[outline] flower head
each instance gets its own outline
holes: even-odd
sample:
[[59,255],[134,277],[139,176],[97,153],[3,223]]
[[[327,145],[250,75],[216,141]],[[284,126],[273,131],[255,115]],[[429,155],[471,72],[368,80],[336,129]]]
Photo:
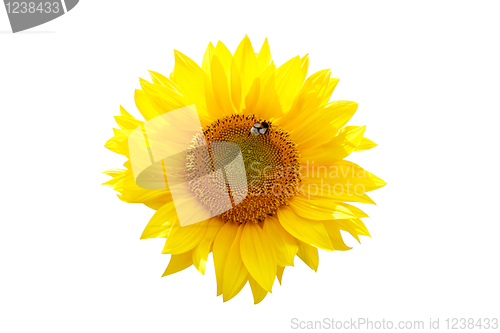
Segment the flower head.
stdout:
[[[386,185],[384,181],[355,164],[344,159],[353,152],[373,148],[376,144],[364,137],[365,126],[344,126],[357,109],[357,103],[346,101],[328,102],[338,80],[330,77],[330,70],[322,70],[307,77],[309,58],[296,56],[277,68],[271,59],[267,39],[257,54],[245,36],[233,55],[221,41],[215,46],[209,43],[201,67],[182,53],[175,51],[175,67],[169,78],[151,71],[151,82],[140,79],[141,89],[135,92],[136,105],[146,122],[136,119],[122,108],[120,116],[115,117],[119,127],[105,146],[131,160],[133,138],[146,139],[142,134],[148,123],[194,104],[201,129],[197,132],[184,131],[180,135],[189,139],[185,151],[173,158],[174,162],[157,162],[157,169],[166,185],[157,188],[142,186],[130,160],[124,164],[125,169],[114,169],[104,172],[114,178],[104,184],[114,187],[122,201],[133,203],[142,203],[156,211],[140,238],[167,238],[163,252],[172,255],[164,276],[178,272],[193,265],[204,275],[208,255],[212,251],[217,281],[217,295],[223,295],[224,302],[231,299],[249,282],[256,304],[271,292],[276,276],[280,284],[285,266],[293,266],[296,255],[315,271],[318,266],[318,248],[329,251],[351,249],[343,241],[340,231],[346,231],[359,241],[359,235],[370,236],[361,219],[368,215],[350,203],[373,203],[366,193]],[[185,184],[184,191],[190,208],[180,211],[182,204],[174,200],[173,173],[180,174]],[[207,212],[206,218],[184,226],[179,217],[186,212]],[[163,122],[173,130],[178,126],[173,118]],[[156,140],[155,144],[169,150],[166,141]],[[227,168],[237,159],[241,168]]]

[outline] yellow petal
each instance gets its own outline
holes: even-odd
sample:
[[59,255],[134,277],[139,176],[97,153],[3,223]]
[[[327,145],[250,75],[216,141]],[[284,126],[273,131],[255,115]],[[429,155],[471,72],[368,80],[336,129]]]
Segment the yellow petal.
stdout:
[[120,147],[114,139],[115,138],[111,138],[105,143],[104,147],[116,153],[127,156],[128,158],[128,149],[126,148]]
[[[140,80],[141,87],[151,106],[156,112],[158,114],[162,114],[186,106],[193,104],[193,102],[188,101],[179,91],[177,84],[172,80],[173,74],[170,79],[154,71],[149,71],[153,82],[153,84],[145,80],[141,79]],[[206,110],[200,109],[197,111],[202,119],[207,116]],[[144,108],[148,108],[150,106],[141,106]],[[141,110],[140,106],[138,105],[139,110]],[[143,114],[148,121],[149,119]],[[151,111],[148,113],[154,113]],[[149,114],[148,117],[152,117]]]
[[361,243],[357,233],[354,227],[351,223],[349,223],[350,220],[348,219],[346,220],[338,220],[334,222],[338,225],[339,229],[347,232],[360,243]]
[[358,235],[362,235],[370,237],[371,236],[368,230],[364,224],[360,219],[352,219],[351,218],[350,223],[353,224],[356,231]]
[[240,249],[241,251],[241,257],[246,268],[250,274],[266,291],[271,292],[273,283],[276,275],[276,258],[272,244],[273,240],[269,238],[259,225],[255,223],[250,222],[245,224],[242,232]]
[[123,129],[113,128],[113,133],[116,137],[120,137],[120,139],[128,140],[128,136],[135,130],[127,129]]
[[282,278],[284,271],[285,267],[279,266],[277,268],[277,277],[280,284],[281,286],[282,282]]
[[357,216],[344,206],[343,206],[325,198],[316,196],[309,197],[298,195],[289,200],[289,204],[290,206],[296,214],[304,218],[315,220],[329,220],[343,218],[354,218]]
[[226,261],[228,254],[233,243],[239,226],[235,223],[228,222],[221,228],[215,238],[213,246],[213,254],[214,264],[217,282],[217,296],[222,295],[223,279],[223,274]]
[[178,220],[173,201],[170,201],[157,210],[145,228],[141,236],[141,239],[156,238],[167,238],[172,227],[177,220]]
[[324,92],[327,89],[331,70],[323,70],[313,74],[308,78],[305,81],[297,95],[292,106],[283,119],[279,123],[281,126],[289,128],[290,131],[300,126],[303,121],[307,120],[312,110],[315,110],[322,106],[321,100]]
[[361,141],[357,147],[356,147],[355,151],[361,151],[370,149],[376,147],[377,145],[376,143],[364,137],[363,137]]
[[315,247],[300,241],[299,246],[299,250],[297,255],[298,255],[300,259],[304,261],[312,270],[317,271],[319,264],[319,262],[318,249]]
[[350,101],[336,101],[323,106],[308,114],[308,117],[302,120],[299,128],[294,130],[292,134],[294,141],[299,144],[300,147],[318,146],[335,138],[336,134],[356,112],[358,104]]
[[339,226],[334,222],[336,221],[323,221],[324,224],[329,236],[333,246],[335,250],[343,251],[350,250],[352,247],[347,246],[344,242],[341,235]]
[[361,218],[368,217],[368,215],[363,211],[357,207],[346,203],[338,203],[336,204],[342,206],[349,211],[357,218]]
[[138,120],[131,116],[114,116],[115,119],[118,125],[121,129],[134,129],[140,126],[145,122]]
[[178,254],[189,251],[199,244],[203,238],[206,232],[207,228],[208,220],[206,220],[201,222],[181,227],[179,222],[177,221],[173,224],[172,228],[169,234],[164,247],[162,253]]
[[304,81],[305,77],[303,67],[307,65],[307,56],[304,60],[298,56],[291,59],[281,66],[276,71],[275,80],[276,91],[279,98],[282,109],[285,113],[289,110]]
[[354,235],[361,235],[371,237],[371,236],[368,230],[364,224],[361,220],[362,219],[347,219],[345,220],[337,220],[333,221],[338,225],[340,229],[350,233],[351,235],[359,241],[359,239]]
[[240,252],[240,243],[243,226],[241,224],[238,228],[233,244],[232,244],[227,257],[224,269],[223,278],[223,301],[225,302],[231,299],[240,292],[246,283],[248,276],[248,272],[242,260]]
[[228,115],[236,112],[233,106],[231,96],[230,90],[228,84],[228,79],[225,73],[224,69],[217,56],[213,56],[211,64],[212,80],[212,85],[215,99],[223,113],[223,114]]
[[120,181],[120,178],[116,177],[118,178],[114,178],[109,180],[108,181],[101,184],[102,185],[113,187]]
[[314,161],[318,164],[332,164],[343,159],[353,152],[360,142],[365,130],[365,126],[361,127],[349,127],[340,131],[338,135],[330,141],[316,147],[301,151],[302,155],[302,160]]
[[254,301],[254,305],[259,303],[265,298],[268,293],[264,288],[262,288],[249,274],[248,278],[250,286],[252,291]]
[[161,198],[171,200],[170,194],[169,190],[165,189],[154,190],[141,188],[136,183],[134,177],[130,168],[130,162],[123,164],[127,166],[127,170],[123,179],[113,189],[121,193],[118,196],[122,201],[130,203],[145,203],[149,201],[153,201]]
[[262,75],[260,83],[261,90],[259,98],[258,103],[254,111],[256,115],[265,119],[270,120],[280,118],[283,116],[281,105],[275,88],[274,63],[267,67],[267,68]]
[[141,81],[141,87],[148,99],[154,109],[160,114],[161,114],[192,104],[187,101],[177,90],[171,87],[152,84],[146,81]]
[[136,105],[138,109],[142,115],[146,120],[149,120],[161,114],[153,107],[153,106],[150,102],[145,92],[141,90],[137,89],[136,88],[134,96]]
[[230,70],[233,57],[231,53],[224,44],[220,41],[219,41],[216,46],[214,53],[214,54],[220,61],[227,75],[229,76],[229,72]]
[[149,71],[151,77],[154,84],[159,85],[164,87],[168,87],[168,88],[173,90],[177,90],[177,85],[170,79],[166,77],[161,74],[154,71]]
[[261,88],[261,82],[259,77],[258,77],[254,79],[254,80],[248,91],[244,101],[245,112],[248,113],[258,114],[258,110],[256,110],[256,106],[257,106],[259,101]]
[[235,52],[234,57],[237,66],[241,77],[242,96],[246,96],[248,93],[256,78],[258,73],[256,56],[248,36],[246,36],[241,42]]
[[215,49],[212,43],[210,42],[205,52],[202,63],[202,67],[205,72],[210,75],[211,73],[210,68],[211,70],[211,60],[213,55],[215,51]]
[[343,195],[347,197],[357,195],[361,195],[367,192],[373,191],[386,185],[386,182],[375,175],[362,168],[356,164],[345,160],[342,160],[330,165],[324,166],[314,166],[310,164],[305,172],[300,173],[304,184],[301,189],[307,188],[312,193],[316,185],[316,194],[327,195],[335,194],[336,195]]
[[241,87],[241,79],[238,67],[234,59],[234,57],[232,60],[230,73],[231,83],[231,96],[233,104],[238,113],[241,109],[242,94]]
[[121,169],[109,169],[105,171],[102,173],[110,176],[113,177],[123,176],[126,171],[127,170]]
[[131,114],[126,111],[121,105],[120,107],[120,116],[128,117],[130,118],[134,118]]
[[174,74],[179,91],[190,103],[195,104],[196,108],[202,110],[206,110],[205,95],[205,90],[204,77],[206,74],[195,62],[185,55],[178,51],[174,51],[175,61]]
[[293,260],[298,250],[298,245],[296,239],[286,231],[275,217],[267,217],[264,222],[264,226],[263,231],[267,234],[273,245],[276,254],[277,264],[280,266],[293,266],[294,263]]
[[128,136],[134,131],[131,129],[119,129],[113,128],[114,137],[113,137],[104,145],[109,149],[125,156],[129,157]]
[[109,169],[103,172],[103,173],[112,177],[114,177],[101,185],[111,186],[113,187],[125,177],[126,170],[120,169]]
[[358,235],[362,235],[370,237],[370,235],[368,231],[363,223],[360,219],[348,219],[344,220],[339,220],[333,221],[338,225],[339,229],[340,229],[350,233],[360,244],[360,240],[358,236]]
[[330,78],[329,81],[328,85],[322,98],[321,104],[327,104],[333,92],[339,81],[339,79],[335,78]]
[[192,255],[191,251],[188,251],[188,252],[176,255],[172,255],[171,257],[168,265],[162,276],[162,277],[176,273],[185,269],[192,265]]
[[202,126],[206,126],[214,121],[214,119],[219,119],[224,117],[224,109],[221,108],[215,97],[212,84],[212,79],[206,75],[204,82],[205,88],[205,100],[207,108],[206,113],[208,116],[207,120],[201,117],[200,118]]
[[[271,63],[265,69],[262,73],[260,77],[261,81],[261,87],[263,90],[271,79],[272,81],[272,91],[273,89],[276,94],[275,87],[275,76],[276,68],[275,64],[271,61]],[[262,91],[261,94],[262,96]],[[281,106],[280,109],[281,111]]]
[[171,196],[169,195],[167,196],[163,196],[158,198],[154,200],[150,200],[143,203],[143,204],[152,209],[156,211],[156,210],[160,209],[163,205],[171,200]]
[[304,81],[307,76],[309,64],[309,57],[307,53],[305,56],[301,58],[301,72],[302,70],[301,76],[302,76],[301,80],[302,82],[301,87]]
[[271,55],[269,46],[267,38],[266,38],[257,56],[258,71],[261,73],[271,64]]
[[204,274],[207,260],[209,254],[214,240],[218,232],[222,227],[224,223],[220,218],[214,217],[209,220],[206,232],[204,237],[200,243],[193,249],[193,263],[200,273]]
[[331,185],[325,178],[322,183],[320,179],[303,179],[299,188],[304,192],[301,194],[311,197],[320,197],[328,199],[337,203],[348,202],[357,202],[371,204],[376,204],[367,194],[360,191],[357,194],[352,187],[347,191],[347,184],[343,185],[343,183],[340,184],[331,182]]
[[324,250],[334,250],[327,232],[322,222],[303,218],[296,215],[292,209],[286,206],[280,208],[278,211],[278,218],[280,223],[286,231],[288,231],[291,235],[308,244],[312,244]]

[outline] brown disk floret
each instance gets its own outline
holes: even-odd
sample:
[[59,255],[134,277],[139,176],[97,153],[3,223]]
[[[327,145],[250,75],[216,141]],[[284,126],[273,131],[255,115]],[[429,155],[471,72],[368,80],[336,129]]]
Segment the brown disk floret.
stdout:
[[[186,163],[186,172],[190,188],[204,205],[209,208],[213,215],[218,215],[226,222],[231,221],[239,223],[254,222],[262,222],[269,215],[274,215],[280,206],[288,204],[288,199],[296,193],[300,181],[299,174],[299,156],[296,145],[289,137],[287,132],[267,121],[269,127],[265,133],[257,135],[250,133],[251,128],[256,124],[266,122],[253,115],[232,115],[218,120],[207,126],[202,133],[195,135],[188,151]],[[233,172],[227,168],[231,161],[238,157],[240,152],[245,168],[244,172],[241,168]],[[231,199],[231,207],[228,207],[228,201],[222,199],[228,192]],[[230,143],[234,145],[221,145],[216,143]]]

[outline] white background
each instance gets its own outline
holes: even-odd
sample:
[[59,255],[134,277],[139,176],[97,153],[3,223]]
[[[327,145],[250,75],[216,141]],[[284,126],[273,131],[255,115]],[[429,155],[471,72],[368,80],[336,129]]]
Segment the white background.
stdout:
[[[83,1],[65,16],[25,32],[12,35],[5,11],[0,7],[0,85],[1,137],[0,332],[172,332],[209,330],[219,332],[281,332],[291,330],[291,319],[313,320],[367,317],[373,320],[425,320],[440,318],[443,329],[446,317],[499,318],[499,259],[498,174],[500,91],[499,4],[495,1],[392,1],[313,1],[309,2],[287,1]],[[370,217],[364,220],[373,237],[363,237],[361,246],[345,237],[354,248],[347,252],[320,252],[320,267],[316,274],[297,258],[295,267],[285,269],[283,286],[275,285],[273,294],[255,307],[248,286],[227,304],[217,297],[212,259],[204,277],[193,268],[161,279],[170,256],[161,254],[163,240],[138,240],[153,211],[143,205],[121,203],[110,188],[99,185],[108,179],[101,171],[122,166],[124,159],[102,147],[111,134],[120,104],[137,116],[133,95],[139,77],[147,78],[149,69],[168,75],[174,66],[174,47],[200,63],[208,42],[216,43],[220,38],[232,52],[247,33],[257,50],[267,36],[276,65],[296,55],[310,54],[310,73],[329,67],[340,82],[332,98],[360,102],[359,110],[349,125],[367,125],[366,136],[379,144],[374,150],[353,153],[349,158],[384,179],[389,185],[371,194],[378,206],[365,207]]]

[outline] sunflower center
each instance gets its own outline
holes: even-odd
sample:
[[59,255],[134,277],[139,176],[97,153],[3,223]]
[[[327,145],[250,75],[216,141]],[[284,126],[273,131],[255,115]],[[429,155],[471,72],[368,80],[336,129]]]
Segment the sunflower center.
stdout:
[[[186,172],[189,182],[189,187],[198,198],[214,215],[218,215],[226,222],[232,221],[237,223],[256,222],[263,222],[267,215],[275,215],[279,207],[288,203],[288,199],[296,193],[300,181],[299,176],[299,155],[295,143],[289,139],[289,134],[280,128],[253,115],[232,115],[218,120],[204,128],[203,134],[195,135],[187,155]],[[215,185],[208,190],[200,179],[210,173],[214,174],[215,170],[222,170],[220,178],[214,177],[212,181]],[[244,172],[241,168],[233,172],[227,168],[231,161],[236,159],[243,160]],[[195,147],[201,146],[203,141],[209,145],[209,154],[201,154]],[[219,198],[224,193],[229,193],[232,206],[228,207],[227,201]],[[246,182],[242,181],[243,177],[242,172],[246,175]],[[222,145],[218,143],[230,143],[231,145]]]

